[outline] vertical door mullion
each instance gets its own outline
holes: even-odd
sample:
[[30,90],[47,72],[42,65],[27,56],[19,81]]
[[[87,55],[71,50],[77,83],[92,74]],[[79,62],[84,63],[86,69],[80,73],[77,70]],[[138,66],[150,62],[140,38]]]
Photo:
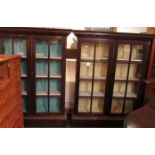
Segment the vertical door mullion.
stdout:
[[131,43],[130,45],[130,52],[128,64],[127,77],[125,87],[125,95],[123,101],[123,105],[122,114],[124,114],[125,106],[126,99],[127,97],[126,98],[127,94],[128,84],[129,77],[130,67],[131,63],[132,49],[133,47]]
[[94,78],[95,74],[94,76],[95,72],[95,64],[96,50],[96,44],[97,43],[93,44],[95,47],[94,46],[94,51],[93,64],[93,72],[92,79],[91,83],[92,81],[91,94],[91,98],[90,109],[90,113],[92,113],[92,106],[93,96],[94,82]]
[[78,52],[79,50],[77,59],[76,72],[76,81],[75,79],[76,83],[75,96],[75,103],[76,101],[75,106],[75,114],[78,114],[78,110],[79,100],[79,91],[80,77],[80,72],[81,58],[81,41],[79,38],[78,48]]
[[50,96],[50,40],[48,40],[48,114],[50,112],[49,108]]
[[12,54],[14,55],[15,54],[14,51],[14,39],[12,37],[11,41],[12,47]]
[[113,40],[113,43],[110,43],[110,49],[109,53],[108,68],[106,82],[106,88],[105,95],[104,104],[105,102],[104,107],[104,113],[106,114],[110,114],[111,112],[111,106],[113,95],[113,90],[115,79],[116,62],[117,54],[117,47],[115,42]]
[[34,86],[33,83],[34,76],[33,67],[31,67],[36,65],[33,65],[32,60],[34,60],[36,59],[32,57],[32,53],[34,53],[33,49],[32,51],[32,46],[34,46],[32,42],[32,38],[31,37],[28,39],[27,40],[26,46],[27,46],[26,50],[27,54],[26,52],[27,67],[27,81],[28,85],[27,89],[28,93],[28,101],[27,114],[31,114],[34,113],[35,109],[36,108],[32,108],[36,106],[33,104],[35,104],[34,97],[33,97],[35,94],[35,92],[33,93]]
[[60,98],[59,98],[61,102],[61,107],[60,105],[61,109],[61,113],[64,113],[65,109],[65,87],[66,75],[65,77],[66,73],[66,59],[63,58],[66,58],[65,51],[65,39],[63,38],[64,39],[60,41],[62,42],[63,41],[64,42],[60,45],[64,47],[60,47],[62,48],[62,53],[61,58],[62,56],[61,63],[61,94]]
[[32,102],[31,100],[30,113],[32,114],[36,113],[36,96],[37,98],[36,93],[36,47],[35,49],[36,45],[36,40],[35,38],[31,38],[31,42],[30,40],[31,46],[31,54],[30,52],[31,58],[31,67],[32,65],[31,70],[31,78],[32,76],[31,81],[31,86],[30,88],[32,92],[31,94],[31,98]]

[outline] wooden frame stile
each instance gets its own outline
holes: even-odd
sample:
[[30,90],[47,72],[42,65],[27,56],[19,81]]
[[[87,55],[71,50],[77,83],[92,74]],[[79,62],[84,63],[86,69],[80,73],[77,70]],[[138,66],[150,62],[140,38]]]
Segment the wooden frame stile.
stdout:
[[154,103],[154,98],[153,98],[155,90],[155,78],[152,76],[153,70],[154,67],[155,69],[155,67],[152,66],[154,65],[155,53],[155,39],[153,39],[151,46],[151,52],[148,63],[147,62],[148,66],[147,65],[148,72],[147,77],[145,83],[146,81],[146,94],[145,98],[146,96],[146,101],[148,100],[152,100]]
[[[136,109],[142,107],[145,103],[146,105],[145,101],[146,103],[145,93],[144,95],[147,86],[145,81],[147,81],[148,69],[148,63],[149,57],[151,53],[151,47],[149,42],[148,44],[146,43],[143,45],[144,47],[145,56],[144,54],[143,68],[144,68],[142,75],[143,73],[142,77],[144,78],[140,80],[142,81],[141,84],[141,90],[144,90],[144,92],[143,94],[140,90],[139,93],[140,99],[136,107],[134,108]],[[143,104],[142,102],[143,100]]]
[[115,47],[116,45],[114,40],[111,40],[110,46],[109,61],[108,59],[109,66],[107,74],[107,82],[105,96],[106,96],[105,99],[105,114],[110,115],[110,110],[111,106],[112,105],[108,104],[112,102],[112,95],[114,84],[114,77],[115,73],[116,59],[115,59],[117,55],[116,49]]
[[29,105],[30,107],[29,112],[30,110],[30,115],[34,115],[35,111],[36,113],[35,98],[35,77],[34,79],[35,73],[35,66],[34,68],[35,64],[35,60],[34,62],[35,58],[35,51],[34,53],[35,49],[35,45],[33,36],[30,36],[30,42],[31,46],[30,47],[30,52],[31,50],[29,57],[30,55],[31,61],[31,67],[32,65],[30,73],[32,78],[31,79],[31,98],[32,102],[31,100],[31,105]]
[[[79,66],[80,62],[80,53],[81,49],[80,51],[81,46],[81,42],[79,38],[78,43],[77,52],[78,50],[77,54],[78,52],[77,56],[77,60],[76,71],[77,72],[76,75],[76,81],[75,79],[76,83],[76,84],[75,88],[76,86],[75,93],[75,102],[78,102],[78,96],[79,92],[77,92],[79,89],[79,84],[77,83],[79,83],[78,79],[79,81],[80,71],[80,64]],[[74,113],[77,114],[79,113],[77,113],[78,105],[79,104],[75,104],[74,107]]]

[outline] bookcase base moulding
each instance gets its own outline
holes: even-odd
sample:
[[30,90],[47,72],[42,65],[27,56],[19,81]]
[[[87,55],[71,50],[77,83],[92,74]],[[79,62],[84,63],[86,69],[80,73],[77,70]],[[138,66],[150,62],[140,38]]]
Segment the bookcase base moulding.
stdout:
[[30,127],[41,127],[39,128],[46,127],[65,127],[66,125],[67,120],[66,115],[55,115],[49,116],[51,115],[47,115],[41,116],[43,115],[39,115],[35,116],[34,115],[30,116],[25,116],[24,122],[25,126],[25,127],[29,128]]
[[122,116],[90,116],[92,115],[85,116],[77,115],[73,115],[72,118],[71,122],[71,126],[76,127],[103,127],[115,128],[119,127],[117,128],[122,128],[124,123],[124,117]]

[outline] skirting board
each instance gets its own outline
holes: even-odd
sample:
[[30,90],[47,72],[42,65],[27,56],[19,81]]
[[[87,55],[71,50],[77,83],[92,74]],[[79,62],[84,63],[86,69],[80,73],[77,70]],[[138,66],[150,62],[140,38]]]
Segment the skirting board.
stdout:
[[114,116],[116,117],[108,116],[89,116],[81,115],[83,116],[79,115],[81,116],[77,115],[73,115],[72,117],[71,124],[72,127],[84,127],[88,128],[86,127],[94,128],[98,127],[105,128],[103,127],[108,128],[122,128],[124,123],[124,118],[122,117],[117,116],[119,117]]
[[67,119],[66,115],[49,115],[51,116],[47,115],[49,116],[45,115],[38,115],[34,116],[35,115],[31,116],[25,116],[24,119],[24,126],[27,128],[46,128],[50,127],[48,128],[52,127],[50,128],[55,127],[65,127],[66,125]]

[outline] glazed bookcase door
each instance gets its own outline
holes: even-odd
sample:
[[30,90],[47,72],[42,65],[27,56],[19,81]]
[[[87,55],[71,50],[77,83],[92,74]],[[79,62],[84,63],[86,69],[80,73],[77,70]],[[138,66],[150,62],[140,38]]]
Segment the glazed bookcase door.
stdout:
[[35,64],[35,113],[38,114],[51,114],[62,113],[64,110],[64,93],[65,69],[62,68],[65,66],[64,54],[64,50],[65,40],[62,38],[57,39],[53,38],[49,39],[35,38],[34,42]]
[[141,95],[143,82],[145,67],[145,57],[147,52],[145,52],[146,46],[145,44],[141,43],[118,43],[117,45],[117,49],[115,73],[115,77],[114,82],[112,99],[111,108],[111,114],[126,114],[132,111],[133,111],[136,106],[137,102],[140,102]]
[[89,42],[82,40],[81,40],[79,44],[79,52],[80,50],[79,59],[79,70],[78,77],[77,88],[78,88],[76,109],[76,113],[81,114],[104,114],[104,107],[106,86],[107,78],[108,66],[109,62],[110,44],[109,42],[105,42],[101,41],[97,42]]
[[29,86],[28,77],[28,51],[28,39],[24,38],[16,37],[1,37],[0,44],[0,53],[6,54],[9,55],[20,55],[21,57],[21,83],[22,91],[23,107],[23,112],[26,113],[28,112],[28,104],[29,100],[28,93],[28,84]]

